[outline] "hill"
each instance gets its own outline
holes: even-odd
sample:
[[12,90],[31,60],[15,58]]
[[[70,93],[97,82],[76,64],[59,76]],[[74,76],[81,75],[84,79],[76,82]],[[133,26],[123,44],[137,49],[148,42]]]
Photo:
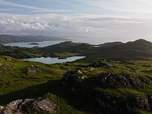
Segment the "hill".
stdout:
[[100,47],[111,47],[116,46],[124,43],[120,42],[109,42],[107,43],[97,45]]
[[140,39],[132,42],[122,43],[118,44],[120,45],[108,46],[109,47],[105,46],[97,47],[93,49],[88,51],[88,55],[91,57],[97,58],[101,58],[102,56],[102,58],[115,59],[120,60],[125,59],[123,60],[130,59],[152,59],[152,43],[143,39]]
[[93,45],[86,43],[74,43],[71,41],[67,41],[65,42],[61,42],[61,43],[50,46],[48,46],[40,49],[43,51],[52,53],[51,52],[61,53],[59,52],[66,52],[77,53],[81,53],[82,52],[93,48]]
[[152,61],[123,61],[110,61],[103,59],[92,63],[84,61],[80,61],[78,62],[48,65],[36,62],[27,62],[4,56],[0,56],[0,77],[1,75],[0,84],[0,104],[2,105],[0,111],[2,113],[9,111],[12,113],[20,112],[21,114],[28,113],[40,113],[49,114],[51,110],[57,114],[67,114],[71,113],[82,114],[97,114],[102,112],[102,114],[126,114],[130,113],[135,114],[150,114],[152,111],[152,104],[151,100],[152,92],[152,76]]
[[86,43],[74,43],[70,41],[65,41],[67,42],[62,42],[58,44],[53,45],[42,48],[37,49],[40,50],[38,51],[45,53],[43,52],[51,54],[49,55],[51,56],[55,56],[59,57],[64,58],[71,56],[80,55],[84,55],[84,52],[88,51],[86,50],[91,50],[93,47],[93,45]]
[[0,45],[0,55],[3,56],[8,56],[16,58],[21,58],[19,59],[26,58],[37,57],[44,56],[44,53],[40,52],[35,48],[25,48],[17,47],[5,46],[1,44]]
[[55,37],[51,36],[53,37],[49,36],[29,36],[28,35],[26,36],[27,35],[23,36],[7,35],[0,35],[0,42],[1,44],[6,43],[22,42],[34,42],[47,41],[51,41],[62,40],[66,40],[64,39]]
[[[69,111],[78,113],[79,111],[73,108],[66,103],[65,99],[61,98],[62,94],[60,94],[61,96],[56,95],[54,92],[61,91],[55,87],[59,86],[58,85],[58,80],[60,80],[62,76],[67,70],[64,70],[67,68],[60,68],[61,66],[60,64],[56,65],[47,65],[40,63],[30,62],[26,62],[9,57],[5,56],[0,56],[0,78],[1,76],[0,83],[0,113],[4,113],[7,114],[20,112],[20,114],[30,113],[30,114],[34,113],[38,113],[40,114],[44,113],[47,114],[48,108],[42,111],[42,107],[46,107],[46,105],[51,103],[55,108],[55,113],[57,109],[59,114],[63,111],[65,111],[65,113],[69,113],[65,110],[70,110]],[[34,102],[41,101],[39,100],[45,101],[47,104],[45,105],[43,106],[43,105],[36,107],[36,103],[35,105]],[[32,107],[27,104],[33,102],[33,108],[31,110],[30,107]],[[17,107],[18,109],[20,104],[20,109],[21,108],[23,108],[23,110],[21,111],[16,109]],[[52,99],[52,103],[48,100],[48,99]],[[60,107],[60,105],[64,106],[65,107]],[[5,104],[10,103],[8,102],[12,102],[7,105]],[[8,108],[3,108],[6,106]],[[54,101],[55,105],[53,105]],[[38,99],[37,100],[37,101],[34,100]],[[14,101],[15,102],[13,102],[10,101]],[[42,102],[41,102],[41,103],[45,104]],[[19,99],[21,100],[16,100]]]
[[[152,56],[152,43],[142,39],[140,39],[132,42],[122,43],[113,43],[103,44],[106,46],[95,46],[88,44],[83,43],[63,42],[59,44],[54,45],[42,48],[35,47],[28,49],[26,48],[12,47],[0,45],[0,106],[0,113],[15,113],[19,112],[22,114],[26,113],[31,114],[35,113],[42,114],[56,113],[57,114],[104,114],[152,114],[152,60],[150,60]],[[36,56],[54,56],[63,57],[77,55],[84,55],[88,58],[70,63],[54,64],[50,65],[37,62],[25,62],[15,58],[29,57]],[[3,55],[9,55],[7,56],[1,56]],[[112,59],[118,59],[116,61]]]
[[61,43],[45,47],[39,48],[40,47],[28,48],[13,47],[0,45],[1,51],[0,49],[0,54],[3,55],[5,55],[17,58],[25,58],[42,56],[46,57],[50,56],[51,57],[55,57],[64,58],[77,55],[86,56],[86,58],[91,60],[94,59],[98,59],[103,58],[107,59],[120,60],[127,60],[146,59],[152,59],[152,43],[143,39],[141,39],[131,42],[124,43],[118,42],[114,42],[97,45],[93,45],[86,43],[74,43],[70,41],[62,42]]
[[81,55],[85,56],[89,59],[93,59],[104,58],[109,59],[126,60],[133,59],[131,60],[140,59],[152,59],[152,43],[143,39],[141,39],[131,42],[124,43],[120,42],[113,42],[101,44],[96,46],[85,43],[74,43],[70,41],[66,42],[62,42],[62,43],[50,46],[49,46],[42,48],[37,49],[42,52],[48,53],[51,56],[65,57],[77,55]]

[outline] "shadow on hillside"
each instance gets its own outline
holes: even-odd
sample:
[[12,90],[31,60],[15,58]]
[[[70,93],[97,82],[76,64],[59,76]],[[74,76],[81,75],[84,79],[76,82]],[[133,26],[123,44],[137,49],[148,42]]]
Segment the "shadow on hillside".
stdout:
[[[48,82],[46,83],[45,83],[37,85],[31,86],[21,90],[12,92],[2,95],[0,95],[0,104],[6,104],[14,100],[19,99],[33,98],[37,98],[42,96],[49,91],[50,87],[50,83]],[[55,83],[54,81],[53,83]]]
[[[14,100],[18,99],[35,98],[41,97],[45,94],[49,92],[58,96],[66,100],[68,104],[78,110],[89,113],[93,114],[95,110],[98,111],[95,108],[94,110],[95,106],[93,107],[90,106],[94,105],[87,102],[86,101],[86,100],[78,96],[76,97],[75,95],[69,94],[70,93],[64,90],[66,89],[63,89],[60,85],[59,80],[51,80],[46,83],[41,84],[25,88],[25,89],[17,91],[12,92],[7,94],[1,95],[0,96],[0,104],[6,104]],[[108,114],[107,112],[106,114]]]

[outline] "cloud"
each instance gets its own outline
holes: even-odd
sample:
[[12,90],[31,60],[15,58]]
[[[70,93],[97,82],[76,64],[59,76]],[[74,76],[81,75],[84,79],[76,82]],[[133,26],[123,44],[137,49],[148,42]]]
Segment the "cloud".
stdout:
[[[151,40],[152,32],[151,34],[152,28],[152,20],[149,15],[152,14],[152,1],[148,0],[145,3],[145,0],[128,0],[124,1],[120,0],[77,0],[73,3],[71,2],[75,0],[60,1],[54,3],[64,4],[66,8],[66,6],[74,6],[75,10],[81,4],[80,10],[84,4],[84,9],[89,8],[86,10],[93,10],[91,8],[95,7],[97,11],[99,9],[105,11],[111,11],[107,15],[103,15],[95,14],[97,15],[89,14],[82,14],[79,10],[79,14],[73,13],[73,15],[70,10],[54,10],[32,6],[18,4],[13,2],[9,2],[5,0],[0,0],[0,5],[12,6],[8,9],[0,8],[0,11],[11,10],[18,10],[22,8],[32,12],[40,12],[33,15],[27,15],[7,14],[1,13],[0,22],[0,33],[2,34],[35,35],[45,35],[56,36],[66,38],[77,39],[78,41],[87,40],[87,41],[100,43],[100,41],[103,42],[121,40],[125,41],[128,40],[132,40],[140,38],[145,38]],[[48,1],[56,1],[54,0],[40,0],[44,2]],[[139,19],[140,15],[147,18],[140,18]],[[120,16],[111,16],[117,14]],[[65,12],[70,12],[70,13],[65,14]]]
[[123,41],[136,39],[141,38],[145,38],[150,39],[152,34],[151,32],[152,28],[152,20],[150,19],[137,19],[125,17],[117,17],[97,15],[80,15],[82,14],[76,15],[67,15],[67,16],[59,14],[53,14],[31,15],[17,15],[1,14],[0,21],[0,33],[3,34],[8,34],[29,35],[42,35],[55,36],[64,38],[68,38],[75,39],[78,41],[82,41],[84,38],[87,42],[87,40],[91,42],[95,42],[99,43],[99,41],[104,42],[108,41],[123,40]]

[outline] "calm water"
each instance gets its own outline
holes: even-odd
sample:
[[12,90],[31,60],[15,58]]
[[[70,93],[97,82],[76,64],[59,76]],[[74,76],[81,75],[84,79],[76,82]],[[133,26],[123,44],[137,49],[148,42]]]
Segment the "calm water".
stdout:
[[63,42],[65,41],[44,41],[42,42],[34,42],[34,43],[38,43],[40,45],[32,45],[29,43],[33,43],[33,42],[27,42],[13,43],[8,43],[2,45],[8,46],[12,46],[25,47],[29,48],[37,46],[39,47],[43,47],[56,44]]
[[42,57],[38,58],[34,58],[22,59],[24,61],[28,61],[41,62],[46,64],[50,64],[59,63],[70,62],[75,61],[86,57],[82,56],[72,56],[74,57],[69,57],[65,59],[59,59],[55,57],[51,58],[53,57],[45,57],[47,58]]

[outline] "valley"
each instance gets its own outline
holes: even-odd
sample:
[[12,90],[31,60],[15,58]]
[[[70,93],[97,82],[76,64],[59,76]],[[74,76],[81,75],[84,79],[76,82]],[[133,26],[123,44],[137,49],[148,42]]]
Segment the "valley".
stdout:
[[[15,47],[1,45],[0,48],[0,101],[1,108],[0,111],[2,113],[9,111],[12,113],[17,112],[27,113],[32,114],[34,113],[43,114],[53,113],[62,114],[123,114],[133,113],[134,114],[148,114],[152,113],[152,59],[151,61],[152,53],[152,43],[142,39],[131,42],[124,43],[116,42],[108,43],[100,45],[93,45],[85,43],[74,43],[70,41],[60,43],[45,47],[35,47],[31,48]],[[71,57],[74,56],[85,56],[85,58],[81,59],[71,62],[51,64],[46,64],[38,62],[26,61],[19,60],[24,58],[41,57],[53,57],[64,58]],[[47,105],[44,102],[51,103],[52,107],[52,112],[44,108],[39,108]],[[15,102],[18,108],[6,108],[9,107],[14,107],[13,102]],[[38,106],[39,102],[43,102],[42,106]]]

